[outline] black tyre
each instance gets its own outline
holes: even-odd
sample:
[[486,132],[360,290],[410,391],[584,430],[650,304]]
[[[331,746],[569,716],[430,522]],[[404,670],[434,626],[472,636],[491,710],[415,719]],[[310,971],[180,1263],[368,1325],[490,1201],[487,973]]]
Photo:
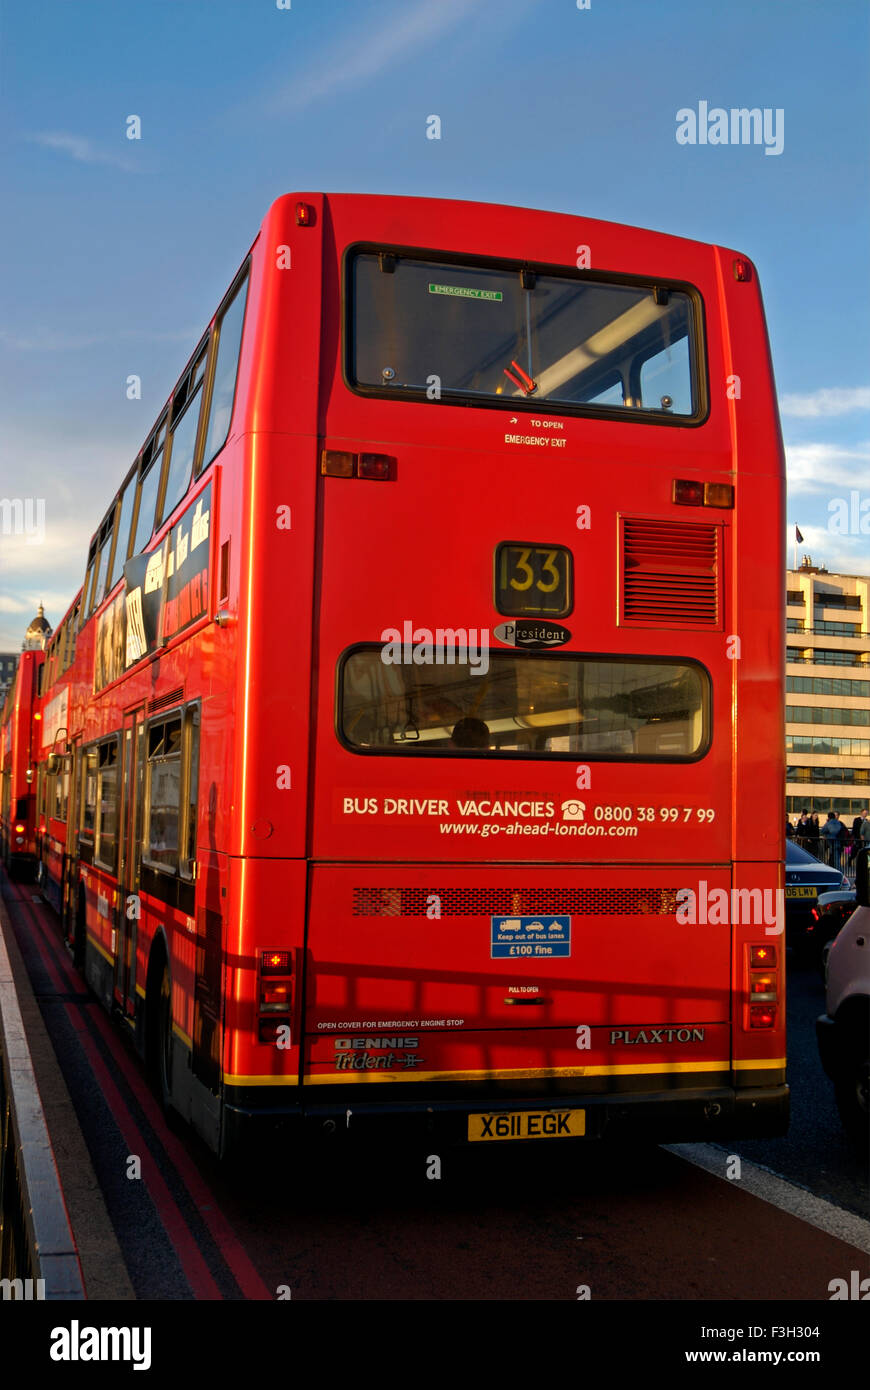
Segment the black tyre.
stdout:
[[85,967],[86,919],[86,903],[84,889],[80,889],[74,927],[73,946],[73,961],[75,968],[83,972]]
[[870,1150],[870,1111],[868,1107],[868,1086],[870,1082],[870,1041],[853,1035],[844,1049],[844,1057],[834,1077],[835,1098],[843,1126],[850,1140],[861,1155],[867,1155]]
[[147,1031],[147,1069],[152,1086],[166,1116],[172,1114],[171,1060],[172,1038],[171,981],[169,965],[161,948],[148,991],[149,1001]]

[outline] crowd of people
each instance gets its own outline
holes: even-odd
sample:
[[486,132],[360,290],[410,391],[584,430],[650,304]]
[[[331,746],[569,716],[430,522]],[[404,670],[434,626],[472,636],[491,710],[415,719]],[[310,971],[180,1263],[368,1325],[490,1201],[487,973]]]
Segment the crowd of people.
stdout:
[[839,868],[856,854],[860,848],[870,846],[870,810],[855,816],[849,828],[834,810],[829,811],[825,820],[820,824],[818,815],[804,810],[794,822],[786,815],[786,835],[814,856],[821,858]]

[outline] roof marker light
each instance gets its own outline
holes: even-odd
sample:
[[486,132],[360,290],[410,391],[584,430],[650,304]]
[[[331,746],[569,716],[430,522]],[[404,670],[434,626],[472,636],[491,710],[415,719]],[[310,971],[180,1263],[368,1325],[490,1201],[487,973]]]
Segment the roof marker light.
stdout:
[[704,505],[725,508],[734,508],[734,488],[731,484],[711,483],[704,483]]
[[362,453],[359,457],[357,469],[357,477],[376,480],[390,480],[393,461],[389,456],[370,453]]
[[730,484],[703,482],[699,480],[673,479],[672,501],[677,504],[697,506],[702,505],[720,508],[734,508],[734,487]]
[[355,455],[350,452],[323,449],[321,456],[321,474],[325,476],[338,477],[352,477],[354,471]]
[[698,506],[703,505],[704,495],[704,484],[698,481],[674,479],[672,497],[673,503]]

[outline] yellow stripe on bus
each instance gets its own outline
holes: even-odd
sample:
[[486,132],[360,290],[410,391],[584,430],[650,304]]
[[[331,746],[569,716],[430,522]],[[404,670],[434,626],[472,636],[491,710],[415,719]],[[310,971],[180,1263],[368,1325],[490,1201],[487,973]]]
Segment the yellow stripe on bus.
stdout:
[[229,1074],[223,1073],[223,1080],[225,1084],[241,1086],[264,1086],[268,1085],[281,1086],[295,1086],[299,1084],[299,1079],[297,1075],[288,1076],[256,1075],[250,1076]]
[[[582,1068],[502,1069],[495,1071],[417,1072],[344,1072],[333,1074],[304,1074],[304,1084],[336,1084],[347,1081],[361,1082],[438,1080],[443,1081],[511,1078],[516,1079],[530,1079],[561,1076],[589,1076],[729,1072],[732,1068],[731,1062],[713,1062],[618,1065]],[[224,1084],[246,1086],[292,1086],[300,1084],[298,1076],[236,1075],[224,1073]],[[736,1063],[741,1069],[776,1070],[785,1068],[785,1059],[774,1060],[764,1059]]]
[[[454,1071],[450,1072],[386,1071],[343,1071],[333,1074],[305,1074],[305,1084],[336,1084],[347,1081],[376,1082],[391,1082],[431,1080],[442,1081],[467,1080],[532,1079],[556,1077],[580,1077],[655,1074],[730,1072],[732,1066],[726,1061],[688,1063],[663,1063],[578,1067]],[[761,1067],[768,1067],[770,1062],[752,1064]]]
[[786,1068],[786,1058],[780,1059],[745,1060],[734,1061],[732,1065],[734,1070],[768,1069],[769,1068]]
[[94,937],[92,933],[88,932],[87,939],[90,945],[111,965],[115,966],[115,957],[103,947],[99,941]]

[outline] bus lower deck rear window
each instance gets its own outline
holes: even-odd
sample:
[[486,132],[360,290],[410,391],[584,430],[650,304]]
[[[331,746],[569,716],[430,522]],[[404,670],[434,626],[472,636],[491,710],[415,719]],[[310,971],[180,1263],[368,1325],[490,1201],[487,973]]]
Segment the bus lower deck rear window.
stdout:
[[382,646],[366,647],[348,652],[340,667],[338,727],[344,742],[356,751],[383,753],[451,753],[549,758],[581,755],[594,759],[687,761],[701,757],[709,745],[710,677],[698,663],[639,658],[522,655],[491,651],[475,654],[453,649],[437,652],[432,664],[416,664],[410,652],[408,661],[385,661]]

